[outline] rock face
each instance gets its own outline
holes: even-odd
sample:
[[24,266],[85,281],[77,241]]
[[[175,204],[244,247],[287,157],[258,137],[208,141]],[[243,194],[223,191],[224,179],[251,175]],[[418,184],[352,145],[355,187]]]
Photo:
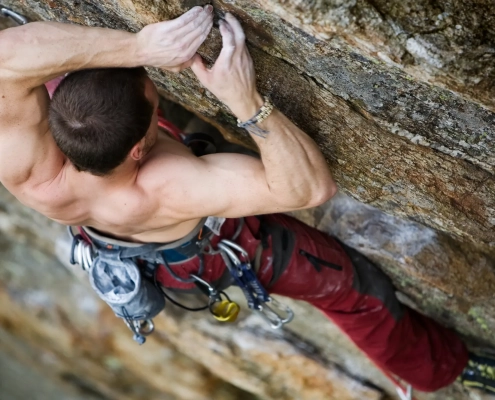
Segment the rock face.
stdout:
[[[218,13],[231,11],[244,23],[250,50],[256,63],[261,93],[270,95],[276,105],[319,143],[341,188],[359,200],[400,216],[407,217],[437,229],[488,245],[495,243],[495,193],[494,168],[495,116],[491,102],[493,92],[477,90],[484,95],[476,96],[475,86],[465,77],[463,85],[450,82],[468,74],[468,65],[481,67],[481,74],[488,74],[478,82],[484,87],[492,84],[494,40],[490,22],[494,11],[484,12],[482,0],[476,1],[478,9],[465,2],[442,1],[432,9],[415,2],[393,2],[388,14],[375,11],[388,8],[383,2],[329,1],[236,1],[212,1]],[[32,0],[9,0],[4,3],[38,18],[137,31],[145,24],[175,17],[192,6],[207,3],[201,0],[175,1],[126,1],[54,0],[44,3]],[[243,135],[235,127],[235,119],[213,96],[202,89],[190,71],[177,75],[154,70],[153,76],[164,95],[201,114],[231,135]],[[434,27],[440,14],[444,15],[436,36],[443,37],[443,48],[417,25],[422,15],[428,15]],[[207,60],[213,61],[222,44],[216,29],[201,50]],[[299,21],[299,26],[309,32],[323,25],[320,30],[335,30],[336,34],[328,39],[317,39],[285,21],[282,17]],[[410,34],[399,51],[401,41],[389,29],[390,41],[386,33],[391,26]],[[427,83],[438,75],[446,77],[445,86],[458,92]],[[422,70],[422,81],[409,74],[407,66],[414,61],[416,70]],[[394,54],[401,51],[408,63],[393,63]],[[471,17],[471,25],[456,19],[462,11]],[[462,53],[456,64],[453,59],[444,48]],[[429,74],[427,67],[433,58],[440,60]],[[442,75],[442,65],[458,65],[455,73],[446,67]],[[353,12],[363,14],[362,19],[351,17]],[[367,28],[354,35],[361,23]],[[346,31],[346,35],[336,38],[339,31]],[[477,42],[479,49],[480,55],[473,50]],[[460,44],[452,49],[453,43],[457,40]],[[446,9],[445,13],[429,14]],[[331,22],[340,19],[340,26]],[[349,28],[342,27],[348,19]]]
[[[391,276],[406,302],[462,332],[475,346],[495,346],[492,333],[495,328],[495,85],[495,14],[491,0],[384,1],[380,0],[213,0],[217,14],[229,11],[241,18],[256,66],[261,93],[270,95],[277,107],[318,142],[342,191],[352,197],[341,195],[322,208],[297,216],[333,234],[373,259]],[[134,347],[126,329],[74,278],[51,259],[57,248],[64,249],[61,228],[20,207],[2,190],[0,196],[1,267],[0,306],[0,351],[29,362],[50,377],[98,398],[249,399],[253,395],[263,399],[383,399],[395,389],[330,322],[304,304],[291,303],[298,316],[286,332],[274,334],[264,328],[255,317],[245,314],[237,326],[217,326],[207,316],[185,315],[172,309],[158,320],[158,334],[143,348]],[[190,7],[207,3],[201,0],[49,0],[3,0],[3,4],[35,18],[138,31],[143,25],[178,16]],[[162,94],[214,124],[230,139],[250,144],[246,135],[235,127],[235,118],[209,93],[202,89],[189,70],[177,75],[155,70],[150,71]],[[206,60],[213,62],[222,44],[216,28],[200,51]],[[418,399],[467,399],[468,395],[456,386]]]
[[[168,303],[166,312],[155,318],[156,331],[142,348],[133,342],[130,331],[92,291],[83,272],[67,263],[70,244],[64,228],[21,206],[4,189],[0,187],[0,356],[0,381],[3,393],[9,393],[9,400],[32,398],[43,400],[57,398],[100,400],[104,399],[237,400],[271,399],[275,400],[386,400],[396,390],[391,384],[331,322],[306,304],[282,299],[296,312],[296,319],[283,331],[273,331],[257,316],[249,314],[240,292],[230,288],[229,295],[242,305],[243,311],[236,325],[222,325],[215,322],[208,313],[185,313]],[[440,290],[428,285],[422,276],[414,276],[411,272],[418,264],[394,260],[394,250],[430,247],[433,251],[439,247],[429,240],[435,235],[432,231],[418,244],[391,242],[387,251],[374,250],[379,243],[368,242],[364,247],[381,261],[388,271],[397,273],[399,283],[412,295],[419,293],[419,300],[434,294],[438,300],[418,304],[435,316],[451,316],[447,321],[474,335],[478,334],[477,326],[469,331],[469,316],[437,294]],[[387,222],[391,217],[340,195],[334,202],[315,212],[323,223],[330,218],[335,219],[336,234],[345,224],[351,229],[356,228],[358,242],[360,216],[372,213],[371,224],[381,223],[385,231],[378,239],[387,240],[387,229],[392,236],[409,223],[394,220],[391,227]],[[417,396],[418,400],[468,399],[467,394],[456,385],[434,394]],[[490,309],[479,308],[480,319],[488,314]],[[315,214],[299,215],[310,223]],[[359,216],[352,222],[347,222],[355,213]],[[67,265],[62,266],[55,254]],[[360,243],[349,241],[360,248]]]
[[[368,56],[361,49],[342,39],[319,40],[301,31],[270,11],[282,7],[276,1],[256,3],[250,0],[213,1],[218,13],[229,11],[237,15],[244,24],[250,49],[256,64],[261,92],[270,95],[276,105],[320,144],[342,189],[360,200],[397,215],[410,218],[434,228],[489,245],[495,241],[494,166],[495,116],[489,102],[470,100],[467,96],[416,79],[398,66]],[[36,14],[39,18],[137,31],[145,24],[177,16],[191,6],[206,3],[202,1],[90,1],[54,0],[46,3],[30,0],[8,0],[7,5]],[[189,71],[177,75],[155,71],[153,76],[165,95],[197,112],[232,134],[242,135],[235,127],[235,119],[217,100],[203,90]],[[311,9],[313,14],[325,9],[337,19],[334,2],[309,2],[298,12],[301,2],[285,1],[283,16],[296,14],[302,17]],[[213,61],[221,45],[219,35],[216,29],[201,51],[207,60]],[[490,29],[481,24],[479,35],[486,35],[487,63],[492,60],[490,43]],[[422,43],[433,53],[445,58],[442,52],[431,45]],[[309,30],[318,20],[309,19],[300,26]],[[376,37],[370,33],[367,41],[373,44]],[[403,24],[411,19],[397,17]],[[411,57],[422,52],[410,50]],[[418,65],[426,65],[418,55]],[[464,11],[470,15],[474,12],[468,7]],[[480,9],[479,19],[485,18]],[[402,16],[407,8],[397,13]]]

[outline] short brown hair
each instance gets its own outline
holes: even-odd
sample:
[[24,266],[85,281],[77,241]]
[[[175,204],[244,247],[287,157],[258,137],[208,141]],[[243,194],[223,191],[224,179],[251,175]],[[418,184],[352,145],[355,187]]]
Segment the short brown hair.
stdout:
[[145,95],[145,78],[147,74],[144,68],[110,68],[108,69],[94,69],[77,71],[70,74],[62,81],[54,93],[50,106],[49,115],[50,128],[55,141],[61,150],[79,171],[86,171],[99,176],[107,175],[124,161],[133,146],[145,136],[149,128],[153,113],[153,106]]

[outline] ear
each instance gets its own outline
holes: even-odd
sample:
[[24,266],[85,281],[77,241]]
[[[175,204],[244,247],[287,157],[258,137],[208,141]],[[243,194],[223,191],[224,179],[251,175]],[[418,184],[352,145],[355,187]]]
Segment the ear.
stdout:
[[145,140],[147,139],[143,138],[138,143],[133,146],[129,154],[129,155],[133,160],[138,161],[144,156]]

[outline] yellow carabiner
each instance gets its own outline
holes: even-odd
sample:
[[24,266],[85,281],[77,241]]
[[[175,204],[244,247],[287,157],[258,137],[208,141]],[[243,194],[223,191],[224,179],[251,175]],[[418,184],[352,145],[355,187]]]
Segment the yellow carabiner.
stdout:
[[230,301],[226,300],[222,300],[211,305],[210,310],[215,319],[221,322],[234,322],[237,318],[240,311],[240,307],[237,303]]

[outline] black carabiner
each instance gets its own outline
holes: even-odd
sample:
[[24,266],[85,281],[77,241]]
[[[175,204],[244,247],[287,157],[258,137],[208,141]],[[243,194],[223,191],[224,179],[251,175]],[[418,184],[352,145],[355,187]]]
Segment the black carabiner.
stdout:
[[0,5],[0,13],[2,16],[10,18],[16,22],[17,24],[22,25],[26,24],[29,22],[27,18],[20,14],[10,9]]

